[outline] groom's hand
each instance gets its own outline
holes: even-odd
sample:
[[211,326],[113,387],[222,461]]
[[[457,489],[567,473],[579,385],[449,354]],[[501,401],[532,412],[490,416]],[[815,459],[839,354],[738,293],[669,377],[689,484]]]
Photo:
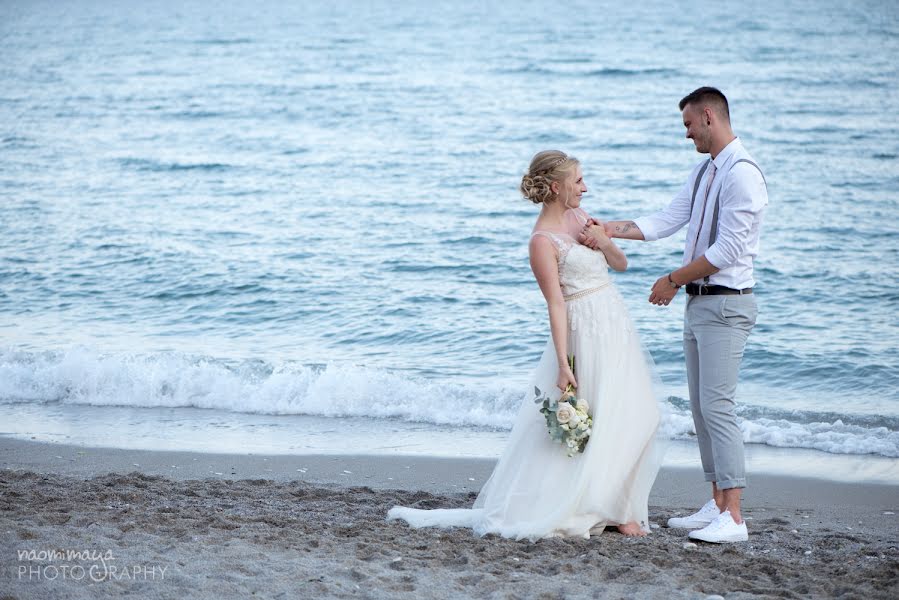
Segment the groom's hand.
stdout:
[[677,293],[679,288],[672,287],[667,275],[658,279],[653,286],[651,292],[649,299],[649,302],[655,305],[662,306],[667,306]]
[[596,219],[590,217],[583,226],[582,229],[578,235],[578,241],[583,245],[595,250],[597,246],[597,241],[591,236],[589,234],[590,227],[596,225],[597,223]]
[[606,235],[604,223],[590,217],[584,226],[578,236],[578,241],[582,244],[594,250],[600,249],[610,241],[608,236]]

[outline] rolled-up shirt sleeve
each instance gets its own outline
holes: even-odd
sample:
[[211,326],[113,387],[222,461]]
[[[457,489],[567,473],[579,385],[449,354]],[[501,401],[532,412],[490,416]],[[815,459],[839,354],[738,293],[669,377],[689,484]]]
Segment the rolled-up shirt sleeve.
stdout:
[[679,230],[690,221],[691,209],[690,204],[694,172],[667,207],[651,215],[635,219],[634,222],[643,234],[645,241],[653,241],[670,236]]
[[725,184],[726,188],[721,190],[721,197],[717,236],[715,242],[705,251],[705,258],[714,266],[720,270],[731,266],[742,256],[747,253],[749,247],[757,237],[757,232],[760,222],[760,216],[767,204],[767,190],[763,179],[757,168],[744,163],[735,166],[733,174]]

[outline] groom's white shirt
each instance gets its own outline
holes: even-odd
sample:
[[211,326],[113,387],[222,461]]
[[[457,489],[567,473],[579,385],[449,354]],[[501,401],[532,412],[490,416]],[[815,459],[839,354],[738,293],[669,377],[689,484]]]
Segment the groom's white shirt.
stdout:
[[[696,257],[704,255],[720,271],[710,276],[709,283],[737,289],[754,287],[753,262],[759,251],[759,235],[763,213],[768,203],[767,189],[762,174],[752,165],[744,162],[734,165],[737,160],[746,159],[755,162],[745,149],[739,138],[735,138],[714,159],[716,174],[707,198],[703,195],[711,169],[707,169],[698,185],[694,208],[691,216],[691,200],[697,175],[706,161],[699,162],[691,172],[685,184],[666,208],[654,214],[634,220],[647,242],[670,236],[689,223],[683,265],[689,264]],[[715,198],[721,190],[717,237],[714,244],[708,245],[713,219]],[[696,232],[702,219],[702,230],[697,240]],[[705,219],[702,218],[702,206],[705,201]]]

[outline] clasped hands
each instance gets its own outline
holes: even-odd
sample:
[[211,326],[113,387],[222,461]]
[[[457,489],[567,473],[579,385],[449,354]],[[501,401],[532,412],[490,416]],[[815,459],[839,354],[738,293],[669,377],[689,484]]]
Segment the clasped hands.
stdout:
[[[613,231],[612,227],[594,218],[589,218],[578,235],[578,241],[585,246],[595,250],[601,250],[610,244]],[[669,274],[659,278],[652,287],[648,302],[658,306],[667,306],[678,292],[679,287],[675,287],[669,279]]]
[[611,227],[604,223],[594,218],[589,218],[578,235],[578,241],[585,246],[595,250],[601,250],[606,247],[611,243]]

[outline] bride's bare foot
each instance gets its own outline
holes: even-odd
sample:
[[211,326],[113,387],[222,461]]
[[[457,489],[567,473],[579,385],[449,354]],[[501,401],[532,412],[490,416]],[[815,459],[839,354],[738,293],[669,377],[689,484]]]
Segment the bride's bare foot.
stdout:
[[642,537],[647,535],[647,532],[643,530],[641,526],[636,522],[629,522],[629,523],[618,525],[617,528],[620,533],[626,536],[633,537]]

